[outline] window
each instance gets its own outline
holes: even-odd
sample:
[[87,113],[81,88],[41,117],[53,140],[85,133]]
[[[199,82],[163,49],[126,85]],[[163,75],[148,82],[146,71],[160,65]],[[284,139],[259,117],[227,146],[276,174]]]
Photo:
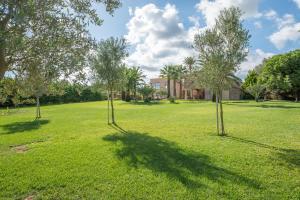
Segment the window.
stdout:
[[160,83],[153,83],[153,87],[158,90],[160,89]]

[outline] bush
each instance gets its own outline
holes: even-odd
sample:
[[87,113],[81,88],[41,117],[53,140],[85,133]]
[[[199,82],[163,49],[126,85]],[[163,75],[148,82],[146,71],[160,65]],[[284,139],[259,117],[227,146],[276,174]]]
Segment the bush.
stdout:
[[175,97],[169,97],[169,102],[171,103],[175,103],[176,99]]

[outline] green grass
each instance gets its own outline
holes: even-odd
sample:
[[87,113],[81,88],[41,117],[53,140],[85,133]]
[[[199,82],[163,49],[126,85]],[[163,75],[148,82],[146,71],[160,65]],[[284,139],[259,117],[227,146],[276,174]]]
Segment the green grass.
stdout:
[[[0,115],[0,199],[23,199],[31,195],[36,199],[273,199],[300,199],[300,104],[288,102],[268,102],[260,103],[240,101],[236,102],[226,102],[224,106],[225,126],[228,136],[224,137],[216,136],[215,123],[215,108],[212,102],[181,102],[177,104],[162,103],[146,105],[142,103],[136,104],[116,102],[117,127],[107,126],[106,102],[97,102],[46,106],[42,107],[42,121],[33,121],[35,108],[23,108],[19,112],[13,111],[8,115]],[[20,145],[29,149],[24,152],[17,152],[15,148]]]

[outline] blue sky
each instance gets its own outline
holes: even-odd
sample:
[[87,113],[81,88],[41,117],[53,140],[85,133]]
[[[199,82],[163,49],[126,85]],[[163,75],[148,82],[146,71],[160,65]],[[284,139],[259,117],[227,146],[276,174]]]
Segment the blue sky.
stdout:
[[99,14],[104,21],[103,25],[99,27],[91,26],[90,29],[92,36],[99,40],[107,38],[111,36],[125,37],[128,41],[130,45],[130,55],[125,61],[130,65],[138,65],[142,67],[149,78],[157,76],[161,67],[166,64],[180,64],[185,56],[192,55],[197,56],[190,46],[194,34],[213,24],[215,18],[220,10],[233,5],[239,6],[244,13],[244,25],[249,30],[251,35],[250,46],[250,52],[247,60],[241,66],[241,70],[237,73],[242,79],[248,71],[261,62],[263,58],[276,54],[281,53],[300,48],[300,32],[295,31],[300,29],[300,0],[196,0],[131,0],[124,0],[121,8],[118,9],[113,16],[108,15],[100,5],[96,7]]

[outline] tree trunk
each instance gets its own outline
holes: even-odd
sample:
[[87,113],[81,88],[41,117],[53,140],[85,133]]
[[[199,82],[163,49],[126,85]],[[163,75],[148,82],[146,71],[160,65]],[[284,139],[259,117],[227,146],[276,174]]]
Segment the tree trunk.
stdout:
[[114,107],[113,102],[113,93],[111,89],[110,93],[110,97],[111,109],[111,115],[112,119],[111,117],[112,123],[113,124],[115,124]]
[[36,97],[36,119],[37,119],[41,118],[40,105],[39,97]]
[[1,81],[4,77],[5,73],[8,69],[8,66],[5,61],[5,56],[2,48],[0,48],[0,79]]
[[180,93],[179,96],[180,94],[180,99],[182,99],[182,80],[180,78]]
[[222,92],[220,92],[219,105],[220,103],[220,120],[221,124],[220,122],[221,126],[221,135],[224,136],[225,134],[224,125],[223,112],[222,97]]
[[299,92],[296,92],[295,95],[295,102],[298,102],[299,98]]
[[176,99],[176,80],[174,78],[173,83],[173,95]]
[[217,129],[217,133],[219,136],[219,111],[218,107],[219,107],[218,103],[219,99],[218,101],[218,95],[216,95],[216,115]]
[[107,116],[108,124],[110,124],[110,120],[108,119],[110,118],[109,111],[109,105],[110,107],[109,103],[110,99],[109,91],[107,91]]
[[137,100],[136,96],[137,88],[136,90],[137,86],[135,84],[134,87],[134,100],[136,101]]
[[170,98],[170,78],[168,78],[167,83],[167,89],[168,91],[167,98]]

